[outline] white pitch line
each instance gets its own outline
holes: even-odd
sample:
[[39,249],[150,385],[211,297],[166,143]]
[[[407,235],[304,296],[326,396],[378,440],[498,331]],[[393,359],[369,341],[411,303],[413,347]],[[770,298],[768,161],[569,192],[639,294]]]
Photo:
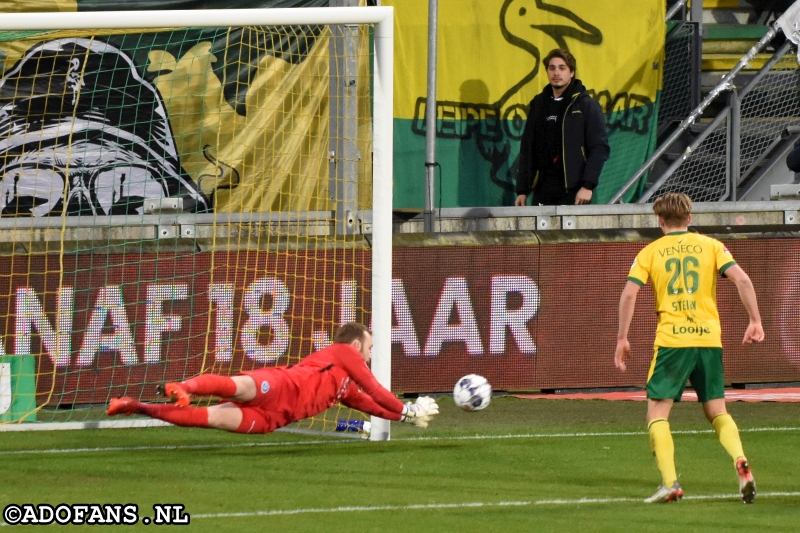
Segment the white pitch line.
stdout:
[[38,450],[14,450],[0,451],[0,456],[8,455],[46,454],[105,452],[118,452],[166,450],[194,450],[228,448],[267,447],[292,446],[307,444],[314,445],[328,443],[352,443],[358,441],[350,440],[340,440],[331,438],[330,440],[301,441],[265,442],[228,443],[185,445],[136,446],[96,447],[88,447],[59,449],[55,448]]
[[[218,513],[194,513],[190,515],[191,519],[247,518],[252,517],[284,516],[308,514],[328,514],[358,512],[443,510],[454,509],[542,506],[577,506],[591,504],[628,503],[644,503],[642,498],[619,497],[621,498],[596,498],[556,499],[525,501],[475,502],[426,504],[393,505],[371,506],[344,506],[328,508],[308,508]],[[713,494],[705,495],[684,496],[684,500],[739,500],[739,494]],[[758,492],[758,499],[776,497],[800,497],[800,492]],[[9,525],[0,520],[0,527]]]
[[[596,498],[556,499],[525,501],[478,502],[398,505],[362,506],[347,506],[327,508],[308,508],[241,512],[223,513],[191,514],[191,519],[210,518],[238,518],[311,514],[326,514],[356,512],[396,511],[439,510],[448,509],[510,507],[578,505],[595,504],[622,503],[643,503],[643,498],[619,497],[621,498]],[[740,496],[736,494],[715,494],[707,495],[684,496],[685,500],[739,500]],[[757,498],[784,497],[800,497],[800,492],[759,492]]]
[[524,501],[515,502],[496,502],[492,503],[480,502],[475,502],[444,504],[416,504],[400,506],[395,505],[373,506],[348,506],[329,508],[315,508],[259,511],[227,513],[201,514],[192,514],[190,518],[222,518],[268,516],[325,513],[359,512],[407,510],[440,509],[451,509],[512,506],[529,506],[534,502]]
[[[570,438],[593,437],[624,436],[635,436],[648,435],[647,431],[631,431],[627,432],[587,432],[565,433],[541,434],[518,434],[496,435],[475,435],[444,437],[409,437],[393,440],[400,441],[411,441],[484,440],[523,438]],[[770,432],[800,431],[800,427],[765,427],[763,428],[753,428],[739,429],[739,433]],[[704,429],[702,430],[672,430],[671,434],[676,435],[712,434],[716,432],[712,429]]]
[[[151,451],[160,450],[194,450],[236,448],[259,447],[270,447],[353,443],[366,440],[362,439],[347,440],[332,438],[328,439],[301,441],[269,442],[215,443],[188,445],[130,446],[69,448],[61,449],[56,448],[37,450],[12,450],[0,451],[0,457],[7,455],[56,454],[107,452]],[[485,440],[525,439],[614,437],[621,436],[640,436],[649,434],[644,431],[631,431],[629,432],[590,432],[539,434],[474,435],[457,436],[421,437],[413,437],[394,439],[390,442],[413,442]],[[800,427],[766,427],[741,429],[740,433],[800,431]],[[672,435],[684,435],[715,433],[712,429],[706,430],[673,430]]]

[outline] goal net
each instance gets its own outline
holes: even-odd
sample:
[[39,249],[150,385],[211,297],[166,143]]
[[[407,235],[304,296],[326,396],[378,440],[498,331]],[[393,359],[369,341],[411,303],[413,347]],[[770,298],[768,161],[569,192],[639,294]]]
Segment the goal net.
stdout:
[[[259,367],[290,364],[329,343],[336,326],[352,320],[370,325],[374,330],[373,371],[384,386],[390,386],[392,130],[392,9],[379,7],[314,8],[87,13],[4,14],[0,22],[0,335],[0,429],[131,424],[103,416],[109,399],[123,395],[157,402],[156,385],[209,372],[231,375]],[[292,425],[301,430],[353,430],[363,415],[342,407]],[[388,438],[388,422],[374,420],[372,439]]]

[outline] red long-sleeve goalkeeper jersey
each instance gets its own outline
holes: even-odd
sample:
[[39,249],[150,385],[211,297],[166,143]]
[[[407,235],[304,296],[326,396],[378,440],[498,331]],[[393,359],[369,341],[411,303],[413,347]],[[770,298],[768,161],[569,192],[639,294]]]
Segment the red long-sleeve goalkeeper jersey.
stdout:
[[395,421],[400,420],[404,404],[377,381],[359,352],[351,344],[335,343],[306,357],[296,364],[288,367],[279,367],[271,370],[282,374],[280,395],[279,406],[271,405],[269,409],[273,414],[281,413],[285,423],[316,415],[336,404],[340,403],[368,414]]

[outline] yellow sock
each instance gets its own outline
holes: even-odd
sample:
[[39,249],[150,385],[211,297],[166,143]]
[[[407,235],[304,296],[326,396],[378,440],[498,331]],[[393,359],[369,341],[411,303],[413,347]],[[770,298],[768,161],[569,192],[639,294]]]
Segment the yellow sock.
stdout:
[[712,422],[712,425],[717,434],[719,440],[722,445],[735,462],[739,457],[745,457],[737,425],[731,416],[727,413],[716,416]]
[[648,425],[649,437],[651,449],[653,450],[657,466],[662,476],[663,485],[666,487],[671,487],[677,479],[676,470],[674,460],[674,443],[671,434],[668,420],[663,418],[659,418],[651,421]]

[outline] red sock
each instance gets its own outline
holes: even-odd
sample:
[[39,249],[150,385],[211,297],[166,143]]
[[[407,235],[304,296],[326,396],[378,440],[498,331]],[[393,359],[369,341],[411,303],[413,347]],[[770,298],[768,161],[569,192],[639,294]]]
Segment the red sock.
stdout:
[[230,398],[236,395],[236,384],[230,377],[211,374],[205,374],[183,381],[182,384],[188,393],[198,395],[213,395],[224,398]]
[[159,419],[179,426],[190,427],[197,427],[208,428],[208,408],[183,407],[179,407],[172,404],[140,404],[139,412],[153,418]]

